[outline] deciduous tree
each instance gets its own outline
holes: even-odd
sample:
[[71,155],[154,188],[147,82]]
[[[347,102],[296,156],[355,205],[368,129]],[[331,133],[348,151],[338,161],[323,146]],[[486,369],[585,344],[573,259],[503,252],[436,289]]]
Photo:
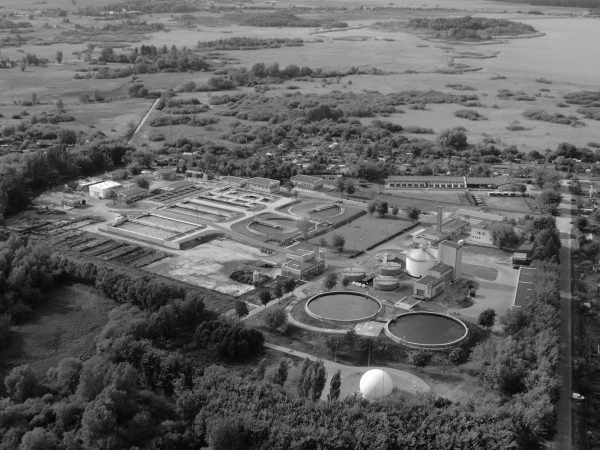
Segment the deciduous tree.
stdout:
[[247,304],[242,300],[238,299],[235,304],[235,311],[239,318],[241,318],[245,317],[249,314],[249,310]]
[[263,322],[268,329],[275,330],[284,326],[287,322],[287,314],[284,308],[280,307],[271,307],[268,311],[264,313]]
[[333,234],[332,237],[332,246],[337,249],[338,252],[342,252],[345,244],[345,237],[339,234]]
[[323,282],[323,284],[326,290],[331,290],[337,283],[338,279],[338,275],[334,272],[329,272],[326,276]]
[[495,324],[496,316],[496,312],[493,308],[488,308],[481,312],[478,318],[478,323],[489,330]]
[[330,384],[329,396],[328,397],[330,401],[336,401],[339,399],[341,387],[341,374],[340,370],[337,370],[332,377]]
[[416,350],[409,353],[409,361],[417,368],[423,368],[430,364],[432,358],[432,354],[428,352],[420,350]]

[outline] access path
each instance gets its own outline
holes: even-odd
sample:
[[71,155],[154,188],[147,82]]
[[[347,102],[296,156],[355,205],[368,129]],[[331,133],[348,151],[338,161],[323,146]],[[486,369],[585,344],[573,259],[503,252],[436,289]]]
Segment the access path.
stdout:
[[392,378],[397,388],[410,394],[416,395],[429,392],[431,388],[426,382],[417,376],[402,370],[386,367],[377,367],[351,366],[345,365],[292,349],[267,342],[263,345],[267,348],[281,352],[291,356],[314,361],[322,360],[327,372],[327,381],[320,400],[326,400],[332,376],[338,370],[340,371],[342,384],[342,397],[358,391],[358,381],[363,373],[371,369],[379,368],[385,370]]

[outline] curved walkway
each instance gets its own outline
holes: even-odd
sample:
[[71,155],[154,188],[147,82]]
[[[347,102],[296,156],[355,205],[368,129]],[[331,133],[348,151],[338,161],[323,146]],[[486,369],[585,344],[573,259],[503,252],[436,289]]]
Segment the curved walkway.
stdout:
[[387,367],[371,366],[373,367],[355,366],[350,366],[324,359],[305,353],[271,343],[265,342],[264,347],[274,350],[293,356],[314,361],[322,360],[327,371],[327,381],[320,400],[326,400],[329,389],[331,379],[334,373],[339,370],[341,374],[341,398],[345,397],[359,391],[359,384],[360,378],[366,371],[377,368],[385,370],[391,377],[394,382],[395,387],[404,392],[413,395],[417,395],[431,391],[431,387],[423,380],[417,376],[402,370]]
[[318,327],[306,324],[297,320],[292,316],[291,311],[295,302],[285,307],[285,309],[287,314],[288,322],[300,328],[306,329],[312,331],[324,333],[337,334],[345,334],[350,330],[340,329],[335,329]]

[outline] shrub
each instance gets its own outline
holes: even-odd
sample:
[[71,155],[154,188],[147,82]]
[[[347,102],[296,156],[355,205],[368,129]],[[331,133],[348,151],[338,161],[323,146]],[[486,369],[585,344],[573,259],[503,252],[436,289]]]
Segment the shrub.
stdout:
[[264,313],[263,320],[264,325],[271,330],[275,330],[287,324],[287,314],[284,308],[280,307],[272,307]]
[[457,110],[459,111],[455,111],[454,115],[457,117],[467,119],[472,121],[487,120],[487,118],[483,116],[479,113],[477,111],[471,110]]

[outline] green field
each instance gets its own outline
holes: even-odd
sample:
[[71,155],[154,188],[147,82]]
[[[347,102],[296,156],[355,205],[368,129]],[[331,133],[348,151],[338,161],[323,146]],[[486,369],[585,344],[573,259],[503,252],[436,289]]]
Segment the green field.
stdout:
[[94,339],[108,319],[108,313],[117,303],[104,296],[93,287],[78,283],[55,287],[48,295],[45,301],[36,308],[32,319],[21,325],[13,326],[11,339],[8,346],[0,352],[0,379],[4,377],[15,365],[28,364],[40,375],[44,375],[47,369],[56,365],[62,358],[73,357],[85,359],[91,356],[95,350]]
[[324,235],[308,240],[312,244],[319,245],[324,238],[330,247],[333,234],[342,235],[345,239],[345,245],[343,254],[347,256],[351,256],[384,241],[389,238],[412,226],[411,222],[389,216],[381,218],[376,215],[373,216],[365,215],[356,220],[351,223],[330,231]]

